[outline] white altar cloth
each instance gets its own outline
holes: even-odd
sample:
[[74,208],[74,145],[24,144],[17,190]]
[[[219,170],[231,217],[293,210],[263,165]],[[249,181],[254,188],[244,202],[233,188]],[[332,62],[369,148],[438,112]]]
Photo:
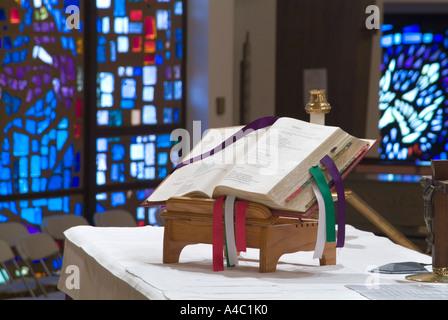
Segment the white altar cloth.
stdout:
[[367,299],[355,290],[348,289],[347,285],[366,285],[373,290],[383,285],[417,284],[405,279],[405,275],[400,274],[396,275],[372,273],[367,271],[384,264],[411,261],[428,264],[432,262],[431,257],[403,247],[392,242],[388,239],[347,226],[345,247],[337,249],[337,264],[333,266],[319,266],[317,259],[313,259],[313,252],[299,252],[282,256],[274,273],[258,273],[258,249],[250,249],[240,255],[238,266],[219,272],[212,271],[212,246],[204,244],[186,246],[180,257],[180,264],[163,264],[162,260],[164,227],[150,227],[152,226],[129,228],[78,226],[65,231],[66,238],[63,267],[58,288],[74,299],[133,299],[204,300],[268,300],[311,299],[316,300]]

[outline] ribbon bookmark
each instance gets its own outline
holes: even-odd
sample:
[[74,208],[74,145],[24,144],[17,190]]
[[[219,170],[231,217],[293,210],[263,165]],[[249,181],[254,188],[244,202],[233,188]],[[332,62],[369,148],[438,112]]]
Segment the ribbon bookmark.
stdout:
[[235,221],[236,243],[236,247],[237,251],[244,252],[246,252],[246,213],[248,202],[246,201],[238,201],[235,214]]
[[321,159],[321,163],[326,167],[332,178],[336,189],[337,194],[338,208],[337,214],[338,218],[338,232],[337,243],[336,247],[340,248],[344,246],[345,240],[345,218],[346,204],[345,193],[343,184],[343,180],[340,173],[333,160],[330,156],[326,155],[325,157]]
[[226,245],[227,267],[235,267],[238,263],[238,256],[235,241],[234,213],[234,209],[235,197],[233,196],[228,196],[225,201],[225,216],[224,214],[225,225]]
[[[314,166],[309,170],[313,176],[318,187],[323,197],[326,216],[326,242],[336,242],[335,225],[335,212],[333,200],[332,196],[331,191],[327,183],[324,175],[321,169],[317,166]],[[320,211],[322,207],[319,207]]]
[[318,202],[319,208],[319,215],[318,226],[317,239],[314,253],[313,258],[317,258],[321,259],[322,257],[326,241],[326,218],[325,205],[323,197],[317,184],[313,180],[312,184],[312,188],[314,192]]
[[212,225],[213,232],[212,236],[213,264],[213,271],[224,271],[223,260],[223,210],[224,196],[223,196],[215,200],[213,210],[213,220]]
[[245,126],[234,134],[228,138],[223,142],[211,150],[193,158],[188,159],[183,161],[173,168],[171,172],[185,165],[204,159],[209,156],[211,156],[227,147],[246,135],[256,130],[262,129],[272,125],[278,120],[278,117],[272,116],[268,116],[253,121]]

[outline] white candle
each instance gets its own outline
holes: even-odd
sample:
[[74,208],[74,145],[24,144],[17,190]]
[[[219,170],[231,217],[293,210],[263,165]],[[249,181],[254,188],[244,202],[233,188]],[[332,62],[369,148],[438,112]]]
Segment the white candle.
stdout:
[[325,114],[321,113],[311,113],[310,116],[310,123],[322,125],[325,125]]

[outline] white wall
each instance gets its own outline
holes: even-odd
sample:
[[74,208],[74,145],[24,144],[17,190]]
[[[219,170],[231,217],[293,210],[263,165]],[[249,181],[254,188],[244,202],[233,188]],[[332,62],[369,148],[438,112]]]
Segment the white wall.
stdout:
[[[233,99],[234,95],[233,82],[235,70],[233,66],[234,40],[234,22],[235,0],[208,0],[210,5],[209,10],[209,73],[209,125],[211,128],[216,127],[229,126],[233,125],[234,110]],[[216,99],[222,96],[225,100],[225,109],[223,114],[218,114],[216,107]]]
[[[235,71],[236,69],[234,80],[235,90],[235,104],[238,108],[239,103],[240,91],[239,83],[240,75],[239,69],[243,54],[243,44],[245,40],[247,31],[249,34],[249,86],[247,99],[248,109],[246,115],[247,121],[252,121],[261,117],[267,116],[271,116],[275,114],[275,69],[276,47],[276,0],[236,0],[235,3]],[[237,109],[235,122],[239,120],[239,112]]]
[[[250,32],[251,45],[250,90],[250,110],[249,121],[260,117],[274,114],[275,106],[275,54],[276,0],[187,0],[187,48],[186,83],[187,87],[186,100],[186,127],[192,135],[193,131],[193,121],[201,121],[201,131],[211,127],[219,127],[237,125],[239,120],[239,66],[242,56],[242,47],[246,31]],[[223,114],[217,115],[216,100],[219,96],[225,98],[225,110]]]

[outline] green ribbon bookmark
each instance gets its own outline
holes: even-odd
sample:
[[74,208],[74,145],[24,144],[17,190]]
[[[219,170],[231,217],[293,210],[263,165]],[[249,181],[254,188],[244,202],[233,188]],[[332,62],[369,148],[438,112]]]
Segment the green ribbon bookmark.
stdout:
[[333,201],[332,194],[321,168],[317,166],[312,166],[309,171],[314,178],[316,183],[319,188],[324,199],[326,216],[326,242],[336,242],[336,238],[335,225],[336,224],[334,203]]

